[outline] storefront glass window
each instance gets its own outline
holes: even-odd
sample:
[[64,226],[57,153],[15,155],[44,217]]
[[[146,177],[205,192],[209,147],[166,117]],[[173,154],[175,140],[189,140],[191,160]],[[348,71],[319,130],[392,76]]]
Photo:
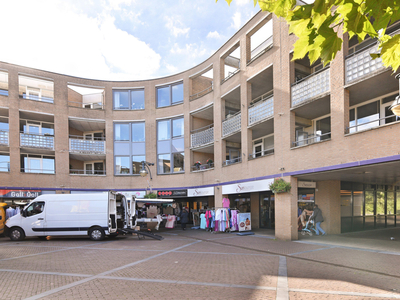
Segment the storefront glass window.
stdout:
[[240,213],[251,212],[250,197],[250,195],[245,195],[241,194],[243,195],[229,195],[230,204],[230,208],[233,209],[238,209]]
[[394,192],[390,191],[388,191],[387,194],[387,214],[389,215],[393,215],[395,212],[395,207],[394,196]]
[[379,215],[385,215],[385,192],[379,191],[377,193],[377,208],[376,206],[377,211],[376,214]]
[[364,195],[363,191],[353,191],[353,215],[356,216],[363,216],[363,209]]
[[365,194],[365,215],[374,215],[374,192],[372,191],[366,191]]
[[352,192],[348,190],[341,190],[341,216],[344,217],[351,217],[352,215]]

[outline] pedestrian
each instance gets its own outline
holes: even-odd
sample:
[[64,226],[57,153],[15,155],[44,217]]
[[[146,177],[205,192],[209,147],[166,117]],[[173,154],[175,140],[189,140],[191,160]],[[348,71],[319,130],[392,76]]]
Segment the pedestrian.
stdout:
[[180,215],[180,219],[181,225],[182,230],[185,230],[186,229],[186,225],[188,222],[188,216],[189,216],[186,206],[182,211]]
[[320,230],[322,234],[322,235],[326,235],[326,232],[322,229],[320,225],[324,220],[321,209],[318,208],[318,205],[314,205],[314,211],[311,217],[310,218],[315,221],[316,227],[316,235],[319,235]]

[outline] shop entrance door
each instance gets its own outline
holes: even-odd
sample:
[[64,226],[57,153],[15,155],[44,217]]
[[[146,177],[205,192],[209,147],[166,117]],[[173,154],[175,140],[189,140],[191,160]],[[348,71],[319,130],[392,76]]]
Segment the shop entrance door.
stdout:
[[275,195],[270,192],[265,192],[267,193],[260,193],[260,228],[265,228],[274,229],[275,227],[275,200],[274,196]]

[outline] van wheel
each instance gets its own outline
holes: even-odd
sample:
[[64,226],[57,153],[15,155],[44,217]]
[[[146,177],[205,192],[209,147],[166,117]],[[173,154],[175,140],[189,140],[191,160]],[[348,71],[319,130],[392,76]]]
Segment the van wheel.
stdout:
[[10,233],[9,236],[12,241],[19,241],[24,239],[25,238],[25,234],[23,230],[21,228],[15,227],[10,229]]
[[89,232],[90,239],[94,241],[99,241],[104,239],[105,235],[104,230],[99,227],[94,227],[96,228],[92,228]]

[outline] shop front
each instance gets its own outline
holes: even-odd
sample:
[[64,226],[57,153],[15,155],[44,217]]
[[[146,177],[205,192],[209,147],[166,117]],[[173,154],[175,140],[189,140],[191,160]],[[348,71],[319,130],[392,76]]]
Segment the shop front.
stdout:
[[53,191],[31,190],[28,190],[2,189],[4,190],[0,190],[0,202],[4,202],[5,203],[9,206],[23,206],[27,204],[32,200],[40,195],[48,193],[56,193]]
[[298,207],[299,215],[304,209],[311,210],[313,209],[315,202],[315,196],[316,182],[298,181]]

